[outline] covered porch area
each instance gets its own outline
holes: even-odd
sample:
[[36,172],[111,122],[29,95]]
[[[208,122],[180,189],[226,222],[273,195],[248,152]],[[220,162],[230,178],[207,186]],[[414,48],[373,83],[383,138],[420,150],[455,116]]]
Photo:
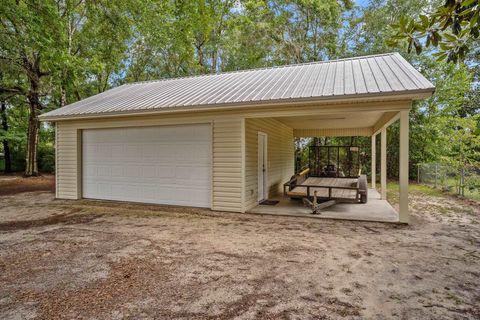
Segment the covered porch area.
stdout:
[[385,200],[381,199],[380,193],[374,189],[370,188],[368,192],[368,202],[364,204],[344,203],[340,203],[326,208],[317,214],[312,214],[311,209],[303,205],[302,201],[288,198],[282,196],[276,197],[272,200],[279,201],[276,205],[262,205],[260,204],[249,211],[250,213],[274,215],[305,217],[309,217],[319,219],[329,219],[352,220],[364,221],[385,222],[399,222],[399,216],[396,210]]
[[[411,107],[411,101],[386,101],[381,104],[375,103],[340,105],[313,110],[307,114],[281,115],[269,118],[257,118],[245,119],[246,143],[246,186],[245,190],[246,212],[260,214],[300,216],[319,218],[409,223],[408,202],[408,163],[409,111]],[[312,214],[312,209],[304,204],[303,197],[312,200],[313,186],[310,185],[308,196],[294,197],[287,195],[283,189],[285,183],[295,174],[294,163],[294,138],[335,137],[350,137],[353,136],[370,137],[371,147],[368,154],[370,166],[360,174],[368,174],[369,183],[367,201],[360,201],[360,195],[344,201],[340,199]],[[399,120],[399,204],[397,212],[387,200],[387,128]],[[350,182],[344,176],[336,178],[319,180],[321,188],[317,188],[319,194],[323,192],[323,198],[319,203],[335,197],[335,194],[351,194],[355,192],[355,182]],[[377,169],[377,140],[380,140],[379,153],[380,165]],[[249,197],[255,199],[254,203],[248,201]],[[344,186],[345,183],[350,183],[352,187]],[[378,181],[380,188],[377,192]]]

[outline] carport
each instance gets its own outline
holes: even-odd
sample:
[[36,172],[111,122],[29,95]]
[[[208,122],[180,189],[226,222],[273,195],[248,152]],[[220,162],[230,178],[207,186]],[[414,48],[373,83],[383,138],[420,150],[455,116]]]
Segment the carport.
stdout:
[[[303,138],[343,136],[365,136],[370,137],[372,145],[370,187],[368,191],[368,200],[367,204],[357,203],[340,203],[320,211],[321,213],[313,215],[310,209],[304,206],[302,201],[294,200],[284,196],[280,193],[272,193],[271,200],[280,201],[274,205],[264,205],[260,204],[247,211],[254,213],[305,216],[320,218],[345,219],[408,223],[408,153],[409,117],[410,103],[402,102],[386,102],[381,105],[377,103],[367,103],[359,110],[353,110],[348,105],[344,106],[343,112],[339,112],[341,106],[331,106],[336,109],[336,113],[326,113],[327,107],[318,113],[311,112],[308,116],[301,115],[297,116],[275,117],[275,120],[293,129],[293,137]],[[387,140],[386,133],[388,127],[397,121],[400,121],[399,170],[399,180],[400,190],[399,213],[387,202]],[[381,139],[380,146],[380,186],[381,192],[376,191],[377,170],[376,165],[376,141],[377,137]]]

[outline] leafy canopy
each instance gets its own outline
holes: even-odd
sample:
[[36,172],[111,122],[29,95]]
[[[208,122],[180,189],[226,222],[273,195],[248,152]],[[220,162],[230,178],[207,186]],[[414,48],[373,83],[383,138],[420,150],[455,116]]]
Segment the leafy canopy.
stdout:
[[409,53],[415,48],[416,53],[420,54],[424,48],[432,46],[439,50],[434,54],[440,60],[446,60],[450,62],[463,62],[471,44],[471,40],[479,38],[480,28],[480,5],[479,0],[445,0],[443,5],[437,6],[434,11],[422,15],[417,19],[407,16],[403,16],[395,25],[397,32],[388,42],[395,47],[400,42],[407,42]]

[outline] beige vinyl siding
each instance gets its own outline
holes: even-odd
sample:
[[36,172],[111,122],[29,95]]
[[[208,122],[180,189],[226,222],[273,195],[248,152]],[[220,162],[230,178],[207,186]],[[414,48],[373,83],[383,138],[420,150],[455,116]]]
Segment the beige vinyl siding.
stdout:
[[56,143],[57,153],[56,176],[56,182],[57,198],[66,199],[78,199],[79,197],[80,176],[79,169],[80,164],[78,160],[79,136],[78,131],[75,127],[67,125],[63,123],[57,123]]
[[244,119],[233,119],[231,120],[215,120],[213,128],[213,188],[212,192],[213,196],[212,209],[222,211],[230,211],[239,212],[243,211],[243,162],[244,156],[243,145]]
[[294,173],[294,152],[293,129],[278,121],[270,118],[264,118],[262,119],[245,119],[245,126],[245,210],[249,210],[257,204],[258,189],[257,185],[258,175],[258,132],[262,132],[267,134],[267,144],[268,174],[267,181],[269,198],[281,193],[283,189],[283,183],[287,181]]
[[61,121],[57,122],[57,164],[56,168],[57,178],[57,198],[66,199],[78,199],[82,197],[81,186],[81,130],[85,129],[164,125],[175,125],[201,123],[212,123],[213,138],[212,199],[212,209],[217,210],[242,212],[243,208],[243,155],[244,119],[237,117],[217,117],[213,115],[203,114],[199,116],[195,115],[169,116],[160,116],[102,119],[89,120]]

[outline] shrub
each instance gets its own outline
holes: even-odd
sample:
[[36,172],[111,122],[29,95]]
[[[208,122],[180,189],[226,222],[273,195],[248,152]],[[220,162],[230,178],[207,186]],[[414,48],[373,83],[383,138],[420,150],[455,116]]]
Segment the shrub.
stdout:
[[55,171],[55,150],[52,144],[43,144],[39,145],[38,152],[38,161],[39,171],[42,172],[54,173]]

